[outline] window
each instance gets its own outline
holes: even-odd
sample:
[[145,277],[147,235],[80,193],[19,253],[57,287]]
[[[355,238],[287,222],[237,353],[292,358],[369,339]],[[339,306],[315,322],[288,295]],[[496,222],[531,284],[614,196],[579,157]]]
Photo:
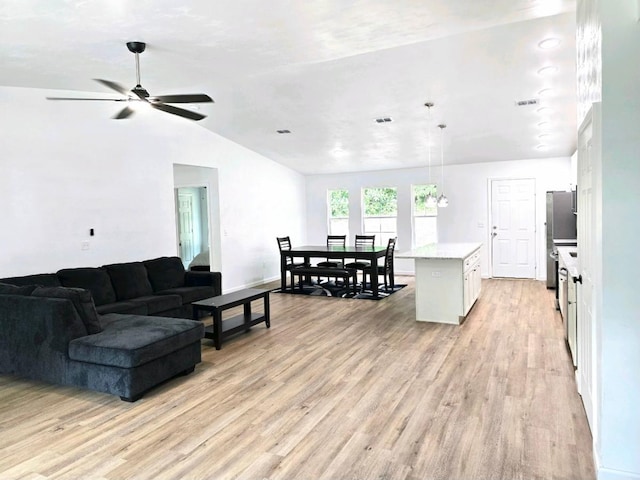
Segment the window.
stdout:
[[437,242],[437,206],[426,206],[426,199],[428,192],[435,196],[436,192],[436,185],[412,185],[412,194],[413,200],[412,204],[413,210],[413,246],[417,247],[431,243]]
[[363,235],[376,235],[376,244],[385,246],[388,243],[388,239],[397,236],[397,189],[388,187],[380,187],[376,188],[363,188],[364,217],[363,221],[364,225],[363,230]]
[[328,190],[328,194],[327,198],[328,202],[328,235],[349,235],[349,197],[348,190]]

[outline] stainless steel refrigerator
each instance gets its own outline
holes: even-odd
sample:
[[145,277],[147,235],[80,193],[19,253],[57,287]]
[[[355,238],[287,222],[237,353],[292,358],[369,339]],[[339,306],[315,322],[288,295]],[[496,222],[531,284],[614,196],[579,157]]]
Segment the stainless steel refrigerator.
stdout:
[[573,193],[564,191],[547,191],[546,196],[546,232],[547,288],[556,288],[557,282],[557,263],[555,259],[555,246],[559,244],[575,244],[577,235],[576,224],[576,216],[573,212]]

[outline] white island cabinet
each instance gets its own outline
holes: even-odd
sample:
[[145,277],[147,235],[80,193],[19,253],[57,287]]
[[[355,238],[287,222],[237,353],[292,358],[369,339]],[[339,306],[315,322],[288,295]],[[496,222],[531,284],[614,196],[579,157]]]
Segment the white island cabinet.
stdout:
[[481,283],[480,259],[481,243],[436,243],[423,246],[407,252],[397,254],[395,258],[413,258],[415,262],[416,290],[416,320],[421,321],[455,324],[462,323],[478,297],[480,293]]

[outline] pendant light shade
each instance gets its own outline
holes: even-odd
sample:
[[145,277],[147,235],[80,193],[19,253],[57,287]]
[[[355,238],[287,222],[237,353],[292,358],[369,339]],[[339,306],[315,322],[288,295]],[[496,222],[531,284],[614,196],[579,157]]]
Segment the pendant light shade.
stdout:
[[[431,176],[431,152],[432,148],[431,133],[431,109],[434,105],[431,101],[424,104],[428,110],[428,122],[427,131],[428,133],[427,138],[428,146],[427,144],[428,152],[428,185],[431,186],[432,185]],[[435,207],[437,204],[437,198],[435,194],[429,191],[426,198],[426,207]]]
[[437,206],[441,208],[447,207],[449,203],[448,199],[444,193],[444,141],[444,137],[443,133],[446,126],[445,124],[439,124],[437,128],[440,128],[441,136],[440,140],[441,150],[441,182],[440,189],[441,193],[437,200]]

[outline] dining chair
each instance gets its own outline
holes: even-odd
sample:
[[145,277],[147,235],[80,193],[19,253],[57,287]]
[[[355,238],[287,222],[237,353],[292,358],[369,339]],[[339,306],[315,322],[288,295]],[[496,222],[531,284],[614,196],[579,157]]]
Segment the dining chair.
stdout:
[[[394,274],[394,263],[393,256],[397,240],[397,236],[389,239],[384,259],[384,263],[381,265],[377,265],[378,273],[379,276],[383,276],[384,280],[384,290],[389,292],[389,285],[393,291],[395,287]],[[371,275],[369,270],[363,270],[363,291],[366,284],[366,280],[367,274]]]
[[[283,251],[292,250],[291,241],[289,235],[284,237],[277,237],[277,241],[281,256]],[[289,256],[285,256],[285,270],[290,273],[293,268],[304,266],[308,266],[308,264],[304,262],[296,263],[293,261],[293,257]],[[291,275],[292,281],[291,287],[293,290],[293,275]]]
[[[369,247],[373,248],[375,245],[375,235],[361,235],[355,234],[355,247],[358,248]],[[370,261],[358,256],[356,252],[354,255],[354,261],[349,263],[345,264],[345,268],[353,268],[357,270],[363,271],[371,267]],[[364,282],[364,275],[363,277],[363,284]]]
[[[346,247],[346,235],[328,235],[326,242],[327,247]],[[324,261],[317,263],[317,267],[336,268],[344,268],[344,261],[337,259],[330,259],[328,258]]]

